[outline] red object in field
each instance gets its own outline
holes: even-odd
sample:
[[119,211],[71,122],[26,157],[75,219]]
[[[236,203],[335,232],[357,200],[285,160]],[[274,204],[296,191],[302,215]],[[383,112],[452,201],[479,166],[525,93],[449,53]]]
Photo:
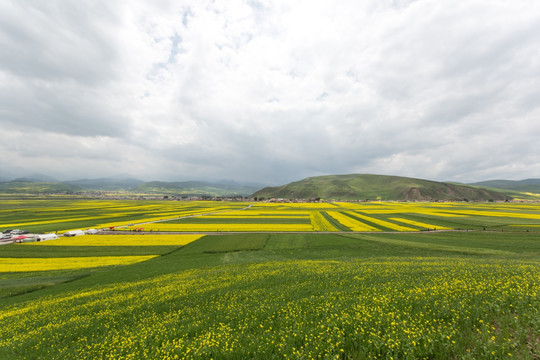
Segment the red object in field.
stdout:
[[112,226],[108,228],[111,230],[114,230],[114,226]]

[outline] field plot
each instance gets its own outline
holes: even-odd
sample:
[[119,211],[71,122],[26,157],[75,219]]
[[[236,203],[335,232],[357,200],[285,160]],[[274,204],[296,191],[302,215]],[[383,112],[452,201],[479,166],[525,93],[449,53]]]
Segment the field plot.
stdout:
[[242,208],[247,204],[204,201],[196,202],[116,200],[85,200],[79,199],[67,200],[63,199],[59,200],[54,199],[40,200],[28,199],[24,200],[3,200],[0,206],[0,229],[24,228],[34,232],[64,231],[83,228],[99,228],[115,226],[126,226],[131,223],[137,223],[188,216],[205,213],[210,213]]
[[349,203],[261,203],[205,201],[188,202],[176,201],[142,201],[56,200],[9,200],[0,204],[0,229],[24,228],[34,232],[63,231],[78,228],[106,228],[113,227],[118,230],[181,232],[333,232],[341,231],[368,232],[374,231],[400,232],[455,229],[540,232],[540,203],[423,203],[383,202]]
[[146,246],[181,246],[186,245],[202,237],[202,235],[170,235],[165,237],[163,236],[150,234],[144,235],[137,235],[110,235],[88,236],[61,238],[54,240],[39,242],[25,243],[20,246],[38,246],[42,247],[55,246],[104,246],[108,247],[113,246]]
[[[478,230],[539,231],[540,221],[540,204],[493,204],[443,203],[402,203],[378,202],[376,203],[323,203],[291,204],[260,203],[253,204],[250,208],[225,212],[218,214],[190,217],[144,225],[144,231],[191,232],[297,232],[316,231],[330,232],[339,231],[370,232],[374,231],[399,232],[463,229]],[[137,225],[130,228],[135,229]]]
[[[99,236],[85,236],[70,238],[61,238],[49,241],[19,244],[4,246],[0,249],[0,298],[41,288],[72,280],[88,274],[89,269],[95,269],[110,266],[123,266],[149,260],[176,250],[202,237],[201,235],[171,235],[166,237],[153,235],[101,235]],[[23,281],[18,281],[21,273],[26,273]]]
[[[0,359],[76,358],[81,359],[111,358],[194,359],[310,359],[537,359],[540,353],[540,237],[535,233],[470,231],[462,232],[301,234],[287,233],[206,235],[151,260],[92,272],[63,283],[59,271],[50,271],[51,286],[16,296],[5,296],[0,302]],[[111,255],[136,251],[137,246],[111,246],[104,240],[102,246],[75,245],[79,239],[68,239],[65,246],[17,245],[0,247],[0,257],[21,250],[22,261],[41,250],[52,256],[54,249],[94,249],[95,253],[111,249]],[[33,273],[19,272],[6,279],[0,273],[0,286],[6,281],[27,283]],[[155,243],[170,243],[165,234],[155,238],[142,248],[156,249]],[[127,235],[141,239],[148,235]],[[105,238],[112,242],[117,234]]]
[[148,255],[146,256],[110,256],[92,257],[88,256],[84,257],[70,257],[48,258],[0,258],[0,272],[5,272],[9,273],[16,272],[29,272],[55,270],[63,270],[84,269],[96,267],[119,265],[127,265],[142,261],[150,260],[158,255]]

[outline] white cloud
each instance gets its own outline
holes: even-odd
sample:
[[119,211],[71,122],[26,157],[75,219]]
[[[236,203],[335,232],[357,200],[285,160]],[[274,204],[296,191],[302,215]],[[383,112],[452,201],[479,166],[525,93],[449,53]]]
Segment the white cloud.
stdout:
[[[65,2],[4,1],[0,8],[0,123],[16,145],[37,136],[36,145],[22,148],[1,142],[0,166],[11,159],[21,167],[63,173],[66,166],[86,174],[87,169],[96,169],[96,175],[133,171],[153,174],[142,177],[175,179],[220,178],[278,183],[318,174],[364,172],[404,175],[442,180],[473,181],[489,178],[539,177],[540,158],[533,146],[537,142],[540,45],[540,5],[531,0],[510,2],[479,0],[460,2],[424,0],[412,1],[314,1],[284,2],[254,0],[222,2]],[[62,142],[70,150],[64,154],[44,144]]]

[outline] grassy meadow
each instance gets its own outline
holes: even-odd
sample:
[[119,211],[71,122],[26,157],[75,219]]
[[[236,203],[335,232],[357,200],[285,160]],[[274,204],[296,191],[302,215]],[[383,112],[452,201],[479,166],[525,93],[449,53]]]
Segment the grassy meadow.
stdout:
[[[195,212],[213,214],[172,220],[170,225],[311,225],[310,231],[248,231],[208,234],[199,228],[199,234],[132,234],[93,235],[0,247],[0,359],[249,359],[538,359],[540,355],[540,233],[538,204],[493,203],[398,203],[256,204],[246,209],[247,204],[211,202],[195,203],[110,201],[99,207],[97,202],[84,214],[83,204],[74,204],[79,217],[87,217],[87,228],[102,222],[134,221],[137,212],[108,221],[105,216],[138,207],[146,209],[137,219],[164,218]],[[46,221],[46,204],[38,213],[36,204],[19,204],[19,216],[34,208],[36,218],[11,217],[11,224]],[[62,219],[62,204],[54,204],[50,219]],[[425,227],[461,229],[457,231],[422,231]],[[71,224],[59,221],[67,230]]]

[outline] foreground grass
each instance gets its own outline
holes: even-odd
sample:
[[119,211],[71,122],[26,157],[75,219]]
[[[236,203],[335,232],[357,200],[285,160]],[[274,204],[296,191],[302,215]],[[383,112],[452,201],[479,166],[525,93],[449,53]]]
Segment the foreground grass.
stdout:
[[[486,233],[460,233],[347,235],[297,234],[254,234],[207,236],[142,263],[93,270],[77,280],[57,284],[29,293],[0,300],[0,359],[75,358],[123,358],[266,359],[291,358],[360,359],[380,358],[387,359],[502,359],[507,358],[536,359],[540,354],[540,244],[539,238],[518,234],[497,234],[490,239]],[[31,274],[13,273],[12,278],[28,279]],[[120,247],[112,246],[114,255],[119,255]]]

